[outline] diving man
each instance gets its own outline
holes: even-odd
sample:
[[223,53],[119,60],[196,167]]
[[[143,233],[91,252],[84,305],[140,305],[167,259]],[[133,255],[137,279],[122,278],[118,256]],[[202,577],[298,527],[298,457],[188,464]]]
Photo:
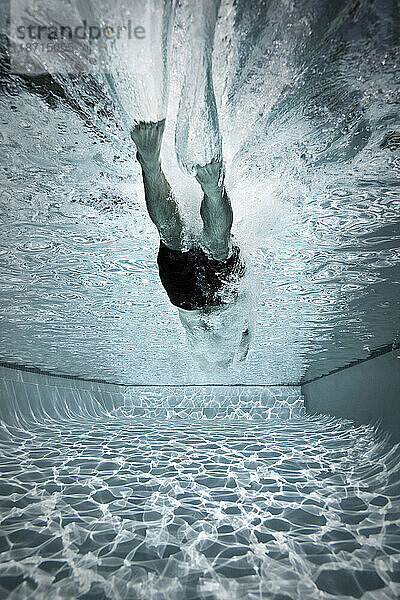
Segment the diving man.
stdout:
[[241,319],[235,319],[229,308],[236,303],[239,293],[239,284],[246,268],[239,247],[233,243],[231,232],[233,217],[232,207],[224,185],[222,162],[217,158],[203,166],[197,165],[196,178],[202,189],[203,195],[200,211],[203,224],[201,239],[195,240],[187,248],[184,243],[184,226],[175,197],[161,167],[160,153],[165,123],[163,119],[157,123],[147,122],[137,123],[130,133],[137,149],[137,158],[141,166],[147,210],[160,235],[160,245],[157,260],[161,282],[172,304],[178,308],[180,319],[186,331],[189,340],[203,367],[208,370],[214,366],[227,367],[234,359],[243,360],[247,355],[250,340],[249,325]]

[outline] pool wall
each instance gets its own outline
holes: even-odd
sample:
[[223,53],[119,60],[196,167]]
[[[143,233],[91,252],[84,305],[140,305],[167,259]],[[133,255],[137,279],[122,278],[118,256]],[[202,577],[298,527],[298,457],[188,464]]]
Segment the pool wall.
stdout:
[[304,409],[311,414],[325,414],[352,420],[357,424],[373,424],[390,433],[395,441],[400,441],[400,361],[389,352],[382,354],[297,386],[248,386],[244,385],[228,386],[156,386],[122,385],[35,372],[23,369],[0,366],[0,421],[12,425],[35,421],[45,422],[49,419],[94,418],[107,415],[118,416],[148,416],[162,419],[191,417],[202,419],[224,418],[241,419],[262,419],[279,416],[286,419]]
[[202,419],[224,418],[237,419],[266,419],[272,417],[289,418],[305,409],[299,386],[247,386],[243,385],[231,386],[156,386],[120,385],[58,376],[28,371],[23,369],[0,367],[0,420],[9,425],[22,425],[35,420],[43,424],[49,420],[82,419],[89,419],[107,415],[115,417],[138,416],[164,419],[188,417]]
[[383,430],[389,431],[395,441],[400,441],[400,360],[394,357],[392,352],[388,351],[380,355],[303,384],[301,389],[305,400],[306,411],[312,414],[320,413],[353,420],[357,424],[363,424],[367,423],[379,425]]

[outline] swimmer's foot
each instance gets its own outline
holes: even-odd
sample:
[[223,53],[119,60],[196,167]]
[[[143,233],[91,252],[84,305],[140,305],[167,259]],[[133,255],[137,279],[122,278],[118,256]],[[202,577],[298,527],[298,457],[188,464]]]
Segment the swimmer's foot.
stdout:
[[221,158],[214,158],[211,162],[202,166],[197,164],[196,171],[196,180],[198,181],[206,195],[211,195],[216,192],[220,192],[223,185],[223,166]]
[[131,131],[131,137],[135,144],[137,149],[137,158],[140,163],[158,163],[160,158],[160,152],[163,134],[165,126],[165,118],[157,123],[153,122],[140,122],[135,125]]

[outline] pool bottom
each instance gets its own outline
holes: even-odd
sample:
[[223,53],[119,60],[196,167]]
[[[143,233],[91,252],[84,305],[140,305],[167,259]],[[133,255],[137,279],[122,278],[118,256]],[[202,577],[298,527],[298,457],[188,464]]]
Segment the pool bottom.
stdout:
[[43,420],[31,417],[3,425],[0,432],[0,510],[1,514],[0,599],[154,599],[158,600],[259,599],[289,600],[345,598],[362,598],[366,600],[394,599],[400,596],[400,482],[399,451],[367,427],[353,428],[350,422],[296,413],[290,419],[273,413],[269,419],[198,419],[185,415],[185,419],[138,416],[134,414],[75,414],[66,407],[62,417]]

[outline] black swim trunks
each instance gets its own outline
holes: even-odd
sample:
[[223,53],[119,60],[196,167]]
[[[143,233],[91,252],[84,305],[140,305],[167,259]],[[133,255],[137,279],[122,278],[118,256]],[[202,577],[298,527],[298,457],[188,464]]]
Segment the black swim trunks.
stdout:
[[220,306],[229,302],[238,294],[239,280],[243,275],[245,270],[244,263],[240,255],[240,250],[238,246],[233,246],[230,256],[225,261],[218,261],[208,257],[201,247],[195,246],[186,251],[180,250],[176,251],[169,248],[161,241],[157,260],[160,278],[172,304],[186,310],[204,309],[210,307]]

